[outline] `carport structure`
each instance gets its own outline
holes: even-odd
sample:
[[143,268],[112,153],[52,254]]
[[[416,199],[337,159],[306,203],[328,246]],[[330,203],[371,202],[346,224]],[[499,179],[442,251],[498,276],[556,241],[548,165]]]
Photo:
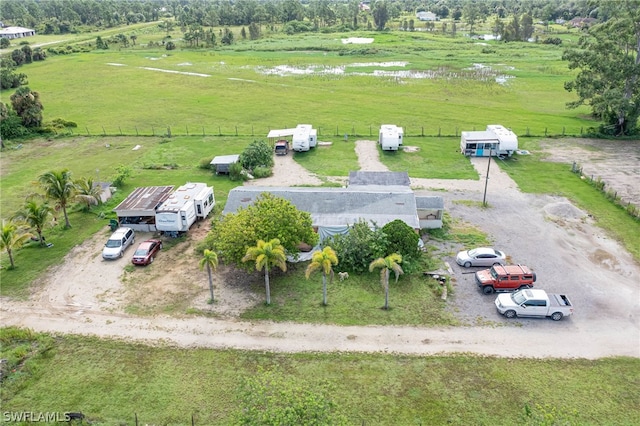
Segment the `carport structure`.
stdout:
[[156,211],[163,202],[168,199],[173,190],[173,186],[153,186],[151,187],[138,187],[124,200],[113,210],[117,214],[119,225],[130,227],[136,231],[149,232],[156,232]]

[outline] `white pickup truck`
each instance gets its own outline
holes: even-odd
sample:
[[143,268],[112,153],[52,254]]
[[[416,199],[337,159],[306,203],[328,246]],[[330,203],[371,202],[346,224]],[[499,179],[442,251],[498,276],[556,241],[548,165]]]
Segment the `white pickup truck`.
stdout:
[[523,317],[550,317],[556,321],[573,314],[573,306],[566,295],[554,294],[547,294],[544,290],[538,289],[525,289],[509,294],[501,294],[496,298],[495,303],[498,312],[508,318]]

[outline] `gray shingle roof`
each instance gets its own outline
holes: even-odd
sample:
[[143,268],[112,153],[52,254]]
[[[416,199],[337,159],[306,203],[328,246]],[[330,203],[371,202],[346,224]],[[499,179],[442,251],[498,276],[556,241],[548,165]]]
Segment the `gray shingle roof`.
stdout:
[[349,186],[373,185],[410,186],[410,180],[407,172],[395,172],[373,171],[350,171],[349,176]]

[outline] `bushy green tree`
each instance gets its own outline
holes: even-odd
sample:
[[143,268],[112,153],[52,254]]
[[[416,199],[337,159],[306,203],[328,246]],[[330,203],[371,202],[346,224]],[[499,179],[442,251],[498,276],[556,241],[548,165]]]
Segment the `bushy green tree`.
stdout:
[[17,91],[9,97],[12,103],[13,109],[21,119],[24,126],[28,128],[41,126],[43,118],[42,112],[43,106],[40,100],[39,93],[32,90],[27,86],[17,88]]
[[390,18],[387,2],[384,0],[377,0],[373,5],[372,11],[372,15],[374,20],[375,26],[377,31],[381,31],[385,29],[387,23]]
[[10,45],[10,41],[9,39],[5,37],[1,37],[0,40],[0,49],[5,49],[9,47]]
[[304,243],[313,246],[317,243],[318,236],[313,230],[310,213],[299,211],[290,201],[283,198],[274,196],[268,193],[263,193],[248,207],[226,215],[213,224],[213,228],[209,236],[210,247],[220,254],[224,261],[242,267],[247,248],[255,245],[257,240],[269,241],[277,237],[288,254],[294,255],[299,253],[299,244]]
[[340,260],[341,268],[344,269],[362,273],[367,271],[370,263],[377,258],[386,256],[387,244],[386,236],[382,230],[375,226],[372,229],[367,221],[361,220],[351,226],[346,234],[339,234],[327,239],[322,242],[323,246],[332,246]]
[[23,126],[21,118],[11,109],[4,103],[0,103],[0,134],[3,139],[14,139],[26,136],[30,133],[29,129]]
[[640,111],[640,0],[626,0],[619,2],[615,2],[614,17],[605,23],[591,27],[586,35],[580,38],[577,49],[567,49],[562,58],[568,62],[569,69],[578,70],[575,80],[565,83],[565,89],[570,92],[575,91],[579,99],[567,104],[567,108],[576,108],[582,105],[590,105],[593,115],[604,122],[602,129],[603,132],[620,136],[635,133]]
[[255,140],[248,146],[244,150],[240,155],[239,160],[240,163],[244,169],[251,171],[256,167],[261,166],[272,168],[274,164],[273,155],[273,151],[271,147],[267,142]]
[[420,255],[419,244],[419,235],[408,225],[402,220],[397,219],[386,224],[381,228],[386,237],[387,243],[387,249],[385,254],[400,253],[405,263],[406,262],[418,259]]

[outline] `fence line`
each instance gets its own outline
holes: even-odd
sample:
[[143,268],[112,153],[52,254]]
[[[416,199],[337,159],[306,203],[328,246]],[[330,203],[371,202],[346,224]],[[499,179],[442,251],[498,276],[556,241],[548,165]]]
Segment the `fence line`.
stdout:
[[[113,136],[154,136],[158,137],[197,136],[253,137],[266,138],[270,130],[291,128],[296,126],[276,126],[265,128],[256,128],[252,125],[238,125],[226,126],[218,125],[200,126],[190,125],[160,126],[150,125],[125,128],[119,125],[103,125],[90,128],[86,126],[82,128],[68,128],[56,130],[57,135]],[[345,124],[328,127],[316,127],[318,137],[361,137],[378,138],[379,125],[361,125]],[[398,125],[403,128],[405,137],[460,137],[461,131],[469,131],[484,130],[485,126],[479,126],[447,128],[427,126],[404,126]],[[589,135],[588,130],[583,127],[577,128],[570,128],[564,127],[554,129],[544,128],[532,129],[528,127],[524,129],[512,129],[519,137],[584,137]]]

